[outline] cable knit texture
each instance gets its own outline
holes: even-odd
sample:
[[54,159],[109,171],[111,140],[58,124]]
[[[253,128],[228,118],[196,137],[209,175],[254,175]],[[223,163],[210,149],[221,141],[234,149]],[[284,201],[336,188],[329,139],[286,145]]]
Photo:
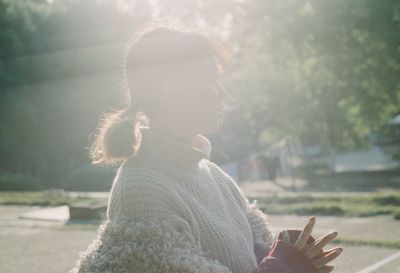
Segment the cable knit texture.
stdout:
[[271,232],[271,228],[267,221],[267,217],[259,208],[257,204],[257,200],[250,204],[246,198],[247,208],[247,218],[251,226],[253,234],[254,246],[255,252],[257,259],[257,264],[267,255],[269,250],[271,246],[271,242],[273,241],[273,237]]
[[260,210],[255,202],[251,204],[231,177],[210,160],[211,145],[208,139],[201,135],[197,135],[190,144],[156,129],[143,128],[141,144],[136,156],[131,157],[121,165],[113,182],[107,209],[107,218],[100,226],[96,237],[86,250],[79,253],[79,258],[69,273],[113,273],[154,272],[173,273],[186,272],[201,273],[210,272],[249,273],[254,272],[260,260],[272,245],[272,236],[264,214]]

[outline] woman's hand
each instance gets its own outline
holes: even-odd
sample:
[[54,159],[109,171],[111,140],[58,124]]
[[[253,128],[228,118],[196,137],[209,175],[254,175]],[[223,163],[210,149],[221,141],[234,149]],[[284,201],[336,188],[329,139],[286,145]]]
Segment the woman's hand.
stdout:
[[304,253],[311,261],[313,265],[318,269],[318,273],[328,273],[332,271],[335,267],[327,265],[327,264],[339,256],[343,249],[340,247],[333,248],[325,251],[323,249],[327,244],[337,236],[337,232],[332,232],[328,233],[316,240],[312,243],[306,243],[311,235],[313,228],[315,224],[315,217],[311,217],[308,222],[304,227],[302,231],[294,244],[294,246]]

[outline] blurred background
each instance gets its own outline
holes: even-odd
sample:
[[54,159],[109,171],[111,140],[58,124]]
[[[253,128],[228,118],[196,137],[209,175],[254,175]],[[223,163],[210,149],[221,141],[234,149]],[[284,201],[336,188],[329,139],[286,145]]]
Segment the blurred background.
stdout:
[[101,167],[90,164],[87,148],[93,140],[101,114],[122,106],[122,56],[125,45],[134,30],[145,22],[158,19],[206,28],[233,45],[234,55],[221,81],[230,95],[226,115],[218,132],[209,136],[213,146],[212,159],[231,175],[250,199],[256,199],[276,230],[293,226],[301,226],[309,215],[320,215],[320,233],[336,228],[342,236],[335,242],[346,245],[348,249],[337,262],[337,272],[374,272],[362,271],[380,261],[379,272],[400,272],[400,2],[396,0],[375,1],[371,0],[309,0],[92,0],[0,0],[0,243],[11,247],[0,251],[0,272],[66,272],[93,238],[99,222],[103,219],[109,191],[118,166]]

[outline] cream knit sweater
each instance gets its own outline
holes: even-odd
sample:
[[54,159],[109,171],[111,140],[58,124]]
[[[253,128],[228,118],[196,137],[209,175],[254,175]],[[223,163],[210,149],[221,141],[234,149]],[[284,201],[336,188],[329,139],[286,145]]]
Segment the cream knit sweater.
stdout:
[[258,209],[256,203],[250,204],[232,178],[210,160],[211,145],[208,139],[198,134],[191,145],[181,141],[159,130],[143,128],[141,144],[136,156],[130,158],[121,165],[113,182],[107,210],[107,220],[99,227],[97,236],[85,251],[81,252],[78,260],[70,273],[100,273],[161,272],[165,273],[190,272],[202,273],[209,272],[252,273],[262,257],[256,257],[254,249],[262,249],[261,253],[265,253],[274,242],[264,214]]

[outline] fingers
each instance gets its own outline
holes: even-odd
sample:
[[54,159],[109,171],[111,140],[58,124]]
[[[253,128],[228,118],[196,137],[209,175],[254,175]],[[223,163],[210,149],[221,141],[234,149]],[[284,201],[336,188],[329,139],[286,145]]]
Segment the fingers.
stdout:
[[306,251],[305,252],[306,256],[307,256],[310,258],[312,258],[319,254],[323,248],[324,247],[332,240],[337,236],[337,232],[335,231],[327,234],[317,240],[312,244],[308,246]]
[[302,250],[305,246],[309,237],[311,236],[312,231],[315,224],[315,218],[314,216],[310,218],[308,222],[303,229],[300,235],[294,245],[298,248]]
[[321,273],[329,273],[333,271],[334,270],[334,266],[327,266],[327,265],[317,270],[319,271],[316,272]]
[[322,267],[336,258],[342,253],[343,249],[341,248],[336,248],[323,257],[312,260],[313,265],[317,268],[322,268]]
[[329,254],[329,253],[334,251],[340,247],[334,247],[336,248],[332,248],[328,250],[324,250],[319,253],[319,254],[314,257],[314,259],[316,258],[320,258],[325,256]]

